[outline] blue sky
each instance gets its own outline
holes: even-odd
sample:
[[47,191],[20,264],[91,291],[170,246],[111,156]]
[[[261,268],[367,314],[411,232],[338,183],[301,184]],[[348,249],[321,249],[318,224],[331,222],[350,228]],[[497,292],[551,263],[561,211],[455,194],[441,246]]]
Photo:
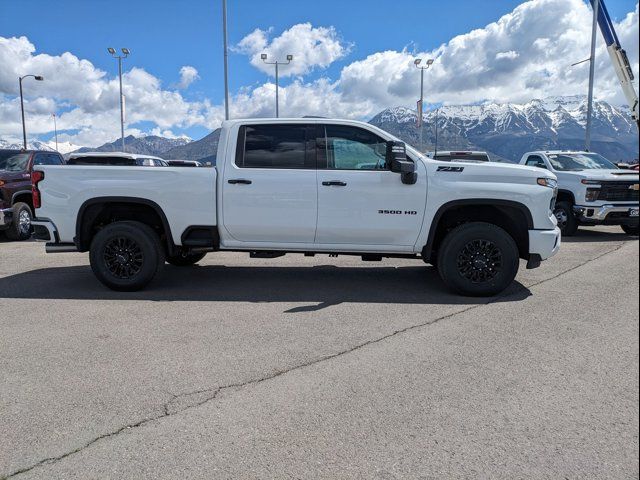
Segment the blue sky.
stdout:
[[[185,102],[201,102],[207,99],[213,105],[219,105],[223,99],[221,5],[220,0],[90,0],[0,0],[0,37],[8,38],[25,36],[35,48],[34,56],[42,52],[55,57],[69,52],[79,59],[87,60],[110,79],[116,74],[116,63],[106,52],[106,46],[131,48],[132,54],[125,62],[125,70],[138,67],[159,80],[161,89],[174,90],[180,80],[179,70],[185,65],[197,69],[198,79],[179,91]],[[285,87],[297,82],[301,85],[310,85],[322,79],[336,83],[345,68],[380,52],[433,52],[456,37],[480,29],[508,14],[522,4],[522,0],[450,0],[444,1],[368,0],[310,2],[286,0],[261,1],[251,0],[228,0],[229,45],[236,45],[257,28],[265,31],[268,38],[275,38],[294,25],[310,22],[313,27],[332,28],[334,39],[344,46],[344,52],[324,67],[311,66],[309,73],[282,78],[281,86]],[[247,54],[230,52],[230,83],[232,94],[251,91],[271,82],[267,74],[251,65]],[[636,0],[606,0],[611,16],[621,21],[636,8]],[[211,130],[211,120],[190,125],[186,124],[170,126],[171,132],[199,137]],[[63,112],[74,110],[74,103],[57,97],[55,107]],[[135,126],[144,131],[154,125],[153,120],[139,120]],[[555,27],[551,17],[540,34]],[[12,92],[4,92],[7,102]],[[585,55],[577,51],[578,60]],[[545,14],[542,7],[536,15]],[[449,101],[435,98],[434,102]],[[554,14],[550,6],[549,16]]]

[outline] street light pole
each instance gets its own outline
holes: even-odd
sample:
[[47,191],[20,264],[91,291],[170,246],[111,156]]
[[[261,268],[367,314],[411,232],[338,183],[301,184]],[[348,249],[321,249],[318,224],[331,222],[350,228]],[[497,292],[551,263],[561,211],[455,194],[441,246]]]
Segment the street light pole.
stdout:
[[22,120],[23,140],[23,147],[26,151],[27,147],[26,129],[24,108],[23,93],[22,81],[26,78],[31,77],[38,81],[44,81],[44,76],[35,75],[29,74],[31,75],[27,75],[19,77],[19,90],[20,94],[21,116]]
[[276,114],[276,118],[279,118],[279,65],[286,65],[290,64],[293,58],[293,55],[287,55],[286,58],[287,61],[285,62],[276,61],[270,62],[267,61],[267,54],[261,54],[261,58],[264,63],[270,65],[275,65],[275,70],[276,100],[276,106],[275,110]]
[[109,46],[108,51],[112,56],[118,60],[119,89],[120,95],[120,107],[121,139],[121,143],[122,151],[125,152],[124,124],[124,103],[123,99],[122,76],[122,60],[130,55],[130,51],[126,48],[121,49],[123,55],[116,55],[116,50],[110,47]]
[[589,81],[586,128],[585,137],[585,150],[589,152],[591,145],[591,137],[593,108],[593,92],[594,84],[595,62],[596,39],[597,29],[597,24],[599,5],[599,0],[594,0],[593,5],[593,19],[592,26],[591,49],[590,58]]
[[223,56],[224,78],[224,85],[225,107],[225,120],[229,120],[229,101],[228,78],[228,58],[227,35],[227,17],[226,0],[222,0],[223,32]]
[[419,66],[423,59],[418,58],[414,60],[414,65],[419,69],[421,73],[420,90],[420,96],[418,112],[419,132],[419,146],[421,153],[423,150],[423,111],[424,89],[424,71],[428,69],[433,64],[434,60],[429,58],[426,62],[426,67]]
[[55,139],[56,151],[58,151],[58,144],[57,129],[56,114],[54,113],[52,113],[52,115],[54,123],[54,133]]

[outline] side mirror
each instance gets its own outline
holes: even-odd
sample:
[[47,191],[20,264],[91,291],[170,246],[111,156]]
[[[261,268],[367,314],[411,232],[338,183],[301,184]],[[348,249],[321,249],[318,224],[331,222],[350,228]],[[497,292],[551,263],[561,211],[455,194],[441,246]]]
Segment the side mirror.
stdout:
[[387,141],[386,157],[386,161],[392,172],[401,174],[402,183],[407,184],[415,184],[417,180],[416,166],[414,162],[406,157],[406,146],[403,142],[395,141]]

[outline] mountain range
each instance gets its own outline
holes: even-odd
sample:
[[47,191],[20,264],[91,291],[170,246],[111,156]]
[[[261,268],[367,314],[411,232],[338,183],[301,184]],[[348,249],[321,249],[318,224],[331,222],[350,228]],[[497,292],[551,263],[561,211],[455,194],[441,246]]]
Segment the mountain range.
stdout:
[[[187,137],[169,138],[153,135],[138,137],[130,135],[125,138],[126,151],[129,153],[158,156],[176,147],[191,143],[195,143],[191,139]],[[120,138],[113,142],[107,143],[99,147],[83,147],[78,149],[74,152],[82,153],[91,151],[110,152],[122,151]]]
[[[445,106],[426,112],[423,117],[423,151],[432,151],[436,149],[436,134],[438,150],[486,150],[494,160],[518,162],[523,153],[533,150],[548,150],[555,149],[580,150],[584,149],[587,103],[585,95],[584,96],[555,97],[533,100],[525,104],[487,102],[475,105]],[[638,128],[631,119],[629,110],[614,107],[604,101],[596,101],[594,107],[591,150],[599,153],[613,161],[627,161],[638,157]],[[401,107],[385,109],[371,119],[370,123],[390,132],[406,142],[417,146],[419,142],[416,110]]]
[[[487,102],[471,105],[445,106],[426,112],[423,116],[423,151],[444,150],[486,150],[493,160],[515,162],[527,151],[556,149],[581,150],[584,146],[587,105],[586,96],[568,96],[537,99],[524,104]],[[638,159],[638,131],[628,109],[615,107],[603,101],[595,101],[594,108],[591,150],[600,153],[614,162]],[[219,128],[201,139],[194,141],[186,137],[166,138],[152,135],[140,137],[129,136],[125,138],[127,152],[159,156],[165,159],[197,160],[214,165],[220,133]],[[407,143],[419,147],[419,134],[416,111],[405,107],[396,107],[383,110],[368,122],[393,134]],[[60,153],[95,151],[120,151],[120,140],[97,147],[79,147],[69,144],[59,144]],[[35,149],[54,150],[55,142],[45,142],[33,141],[28,146]],[[0,148],[21,148],[21,146],[0,140]]]

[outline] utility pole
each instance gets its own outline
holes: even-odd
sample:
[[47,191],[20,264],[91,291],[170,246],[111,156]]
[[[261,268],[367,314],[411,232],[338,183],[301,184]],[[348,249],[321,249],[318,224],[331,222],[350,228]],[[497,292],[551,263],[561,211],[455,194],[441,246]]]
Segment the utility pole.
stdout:
[[121,147],[123,152],[125,152],[124,124],[125,120],[124,113],[124,103],[122,85],[122,60],[130,55],[129,49],[125,48],[120,49],[124,55],[116,55],[116,50],[110,47],[109,46],[108,51],[112,56],[118,60],[119,89],[120,95],[120,109],[121,143]]
[[52,115],[54,123],[54,131],[55,139],[56,151],[58,151],[58,142],[57,129],[56,114],[54,113],[52,113]]
[[414,65],[419,69],[421,73],[420,90],[420,99],[418,103],[418,112],[419,142],[419,147],[421,154],[423,151],[423,112],[424,90],[424,71],[428,69],[433,64],[434,60],[432,59],[427,59],[425,68],[419,65],[423,60],[419,58],[414,60]]
[[26,151],[27,147],[26,129],[24,109],[23,92],[22,82],[24,78],[33,77],[37,81],[43,81],[45,77],[37,75],[30,75],[32,74],[19,77],[19,89],[20,95],[21,115],[22,120],[23,142],[23,147]]
[[585,150],[590,152],[591,142],[591,135],[593,119],[593,93],[594,85],[595,63],[596,39],[599,4],[599,0],[594,0],[593,5],[593,18],[592,25],[591,50],[589,76],[589,85],[587,105],[587,114],[585,138]]
[[223,42],[224,84],[225,108],[225,120],[229,120],[229,101],[228,78],[228,57],[227,34],[227,15],[226,0],[222,0],[222,10],[223,32]]
[[264,63],[270,65],[275,65],[275,74],[276,96],[276,108],[275,110],[276,114],[276,118],[279,118],[279,65],[286,65],[290,64],[293,58],[293,55],[286,55],[286,62],[282,62],[278,61],[270,62],[267,61],[267,54],[261,54],[261,58]]

